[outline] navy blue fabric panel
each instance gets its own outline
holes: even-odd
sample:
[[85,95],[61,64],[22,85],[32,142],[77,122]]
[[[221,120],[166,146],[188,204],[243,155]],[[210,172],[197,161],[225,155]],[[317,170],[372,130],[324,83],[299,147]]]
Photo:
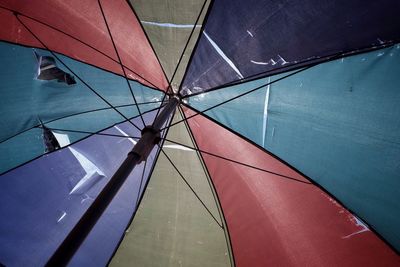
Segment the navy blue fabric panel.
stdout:
[[[138,207],[140,198],[144,192],[146,183],[150,177],[152,168],[156,162],[158,146],[155,146],[149,156],[147,161],[142,183],[140,187],[144,164],[144,162],[134,168],[132,173],[103,215],[99,220],[80,248],[72,259],[69,265],[78,267],[83,266],[106,266],[117,247],[125,231],[130,231],[127,228],[134,213]],[[154,118],[156,112],[152,112],[150,116],[144,115],[148,118]],[[125,124],[121,129],[130,129],[130,126]],[[161,136],[165,136],[167,130],[163,130]],[[119,139],[119,142],[128,142],[125,138],[124,140]],[[150,121],[146,118],[146,123]],[[163,127],[167,127],[167,122]]]
[[[240,76],[231,68],[229,66],[223,67],[227,64],[212,44],[201,36],[199,45],[194,56],[194,62],[190,66],[188,70],[188,79],[184,80],[191,80],[190,84],[184,83],[180,92],[183,95],[189,95],[193,93],[197,93],[216,86],[226,83],[226,80],[235,80],[240,79]],[[208,76],[212,77],[212,83],[208,83],[209,81],[203,78]],[[221,67],[214,67],[216,66],[223,66]],[[196,56],[201,55],[203,56]]]
[[[46,81],[37,78],[38,64],[34,51],[41,56],[52,56],[48,51],[30,48],[12,44],[0,42],[0,57],[2,61],[0,65],[0,124],[1,128],[0,135],[0,173],[1,173],[43,154],[45,150],[41,134],[41,129],[31,129],[39,124],[39,118],[43,121],[47,127],[93,132],[98,131],[125,120],[125,119],[91,91],[79,80],[75,77],[76,84],[70,85],[54,80]],[[122,77],[58,54],[62,61],[110,103],[128,118],[136,116],[138,112],[126,82]],[[142,103],[147,102],[158,101],[162,99],[162,92],[151,89],[136,82],[131,81],[131,85],[137,101]],[[74,142],[86,136],[85,134],[69,133],[69,141]],[[158,107],[159,103],[140,105],[141,112]],[[56,65],[65,72],[69,71],[57,60]],[[137,121],[139,127],[143,127],[141,120]]]
[[[316,60],[327,56],[385,44],[400,39],[400,17],[397,12],[400,8],[400,2],[396,0],[370,1],[360,0],[341,0],[337,1],[323,0],[306,0],[302,1],[290,0],[271,0],[267,1],[253,0],[246,1],[232,0],[215,0],[205,28],[183,84],[183,88],[191,90],[196,87],[207,89],[238,80],[240,76],[244,78],[261,73],[278,69],[282,71],[292,66],[303,62]],[[219,51],[219,55],[209,58],[210,45],[213,41],[215,51]],[[234,68],[238,69],[237,75],[232,77],[231,73]]]
[[[396,248],[400,251],[400,129],[400,44],[392,47],[324,63],[301,72],[210,110],[206,114],[263,147],[299,170],[318,183],[369,224]],[[286,75],[286,73],[202,94],[188,98],[190,105],[201,111],[268,83]]]
[[[95,135],[74,144],[47,155],[0,176],[0,225],[0,262],[8,266],[43,266],[53,253],[119,166],[133,146],[133,140],[126,138]],[[142,162],[132,173],[83,246],[76,256],[73,262],[80,266],[104,266],[108,261],[120,239],[135,209],[144,164]],[[140,132],[129,123],[125,122],[110,128],[103,132],[118,135],[140,136]],[[148,162],[141,191],[142,191],[155,157],[155,149],[151,155]],[[145,123],[151,123],[156,112],[145,114]],[[139,123],[140,118],[135,118],[134,122]]]

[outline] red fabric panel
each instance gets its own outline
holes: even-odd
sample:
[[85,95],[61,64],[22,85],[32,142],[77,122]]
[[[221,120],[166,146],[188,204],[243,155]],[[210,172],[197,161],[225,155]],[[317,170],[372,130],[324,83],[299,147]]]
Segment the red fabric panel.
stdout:
[[[237,266],[399,266],[400,258],[388,246],[344,208],[316,186],[287,179],[271,174],[252,169],[244,166],[211,156],[203,153],[204,159],[216,188],[227,223]],[[228,158],[306,181],[306,179],[270,155],[201,115],[188,120],[200,149],[214,153]],[[195,113],[191,110],[185,109],[186,117]]]
[[9,11],[0,8],[0,39],[15,43],[21,43],[30,46],[38,47],[42,47],[38,41],[31,37],[31,35],[23,26],[19,24],[14,15]]
[[[123,74],[116,55],[98,4],[97,0],[82,1],[78,0],[63,1],[41,0],[22,1],[2,0],[0,6],[21,12],[20,19],[52,50],[58,52],[121,75]],[[143,79],[127,69],[128,77],[139,81],[147,85],[165,90],[168,84],[160,65],[138,21],[126,1],[122,0],[102,0],[102,5],[123,63],[128,68],[139,74]],[[34,37],[22,26],[11,12],[0,8],[0,39],[30,46],[42,47]],[[84,43],[77,41],[60,32],[40,23],[25,17],[23,15],[29,16],[75,37]]]

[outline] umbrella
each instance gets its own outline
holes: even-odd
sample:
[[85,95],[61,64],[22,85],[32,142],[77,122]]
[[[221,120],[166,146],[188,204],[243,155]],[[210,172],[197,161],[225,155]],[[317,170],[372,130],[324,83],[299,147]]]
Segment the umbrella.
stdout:
[[22,1],[0,0],[1,105],[0,170],[0,265],[11,266],[105,266],[317,266],[400,266],[399,164],[400,154],[399,90],[400,26],[398,1],[351,1],[172,0],[168,1],[120,0]]

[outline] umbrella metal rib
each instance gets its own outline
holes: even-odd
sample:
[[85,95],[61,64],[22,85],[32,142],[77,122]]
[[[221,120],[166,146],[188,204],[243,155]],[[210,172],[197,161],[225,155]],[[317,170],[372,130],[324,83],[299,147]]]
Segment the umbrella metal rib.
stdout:
[[[260,171],[272,174],[278,176],[282,178],[288,179],[306,184],[312,185],[312,183],[304,181],[298,179],[265,169],[255,166],[234,160],[211,152],[200,149],[195,147],[189,146],[179,142],[174,141],[170,139],[161,137],[161,139],[177,145],[179,145],[189,149],[221,159],[250,168]],[[94,135],[114,137],[125,138],[140,139],[140,137],[133,136],[127,135],[127,136],[119,134],[113,134],[97,132],[93,132],[77,130],[66,129],[56,128],[47,128],[53,131],[70,132],[87,134]]]
[[[18,11],[18,14],[29,19],[47,27],[53,30],[63,34],[76,41],[90,48],[95,51],[111,60],[116,63],[120,63],[107,54],[80,39],[64,31],[44,22],[37,19],[28,15],[22,13]],[[127,66],[123,65],[123,67],[130,71],[145,81],[153,87],[150,88],[157,90],[162,91],[155,85],[150,81],[145,78]],[[17,11],[0,5],[0,9],[3,9],[9,11],[13,13],[16,13]],[[95,66],[96,67],[106,71],[111,71]],[[88,65],[90,63],[84,62]],[[116,73],[115,73],[117,75],[121,75]]]
[[[170,81],[169,84],[171,86],[173,80],[181,63],[182,60],[188,46],[193,34],[195,30],[202,13],[203,13],[204,8],[208,0],[205,0],[198,15],[194,24],[187,41],[181,54]],[[179,94],[180,90],[180,86],[177,93]]]
[[170,98],[168,103],[159,115],[155,119],[152,125],[144,128],[142,132],[142,136],[115,173],[96,198],[78,222],[70,232],[46,264],[46,266],[66,266],[92,229],[96,223],[126,180],[135,166],[146,159],[156,144],[161,140],[160,136],[161,128],[168,120],[175,110],[179,102],[178,98]]
[[[205,0],[200,11],[191,31],[187,41],[184,48],[181,53],[180,57],[174,71],[172,76],[168,84],[167,93],[168,93],[169,90],[171,90],[173,94],[174,92],[171,85],[181,62],[183,58],[185,52],[188,46],[192,36],[196,28],[196,26],[200,18],[204,8],[208,0]],[[164,101],[167,95],[167,94],[165,94],[162,100],[162,102]],[[179,95],[179,91],[181,91],[178,89],[177,95]],[[156,116],[157,116],[159,111],[158,111]]]
[[98,2],[102,16],[106,25],[106,27],[113,45],[113,47],[115,51],[120,65],[124,75],[124,77],[126,81],[132,97],[140,116],[143,126],[146,126],[146,124],[143,118],[142,114],[138,105],[136,104],[139,102],[137,102],[131,86],[126,74],[126,72],[121,59],[117,48],[114,41],[111,31],[109,27],[108,22],[104,13],[104,12],[103,8],[101,4],[101,0],[98,0]]
[[[224,234],[227,247],[229,252],[229,256],[230,262],[232,267],[236,266],[235,262],[235,258],[232,244],[228,225],[226,221],[224,211],[222,210],[220,198],[219,197],[214,183],[211,178],[211,175],[206,165],[202,154],[198,150],[199,146],[187,121],[185,121],[184,124],[191,140],[193,145],[197,149],[196,153],[201,163],[203,170],[206,175],[208,184],[212,193],[215,203],[216,203],[218,212],[221,219],[221,222],[224,227]],[[181,106],[179,106],[179,111],[182,117],[185,118],[185,114]]]
[[108,101],[89,85],[59,58],[54,52],[50,50],[46,44],[36,35],[35,35],[29,27],[24,23],[22,21],[19,17],[19,13],[18,12],[14,12],[14,14],[17,20],[23,25],[25,29],[31,33],[37,41],[41,43],[41,45],[47,49],[61,64],[65,67],[75,76],[90,90],[104,102],[125,119],[136,128],[140,131],[141,129],[127,118],[127,117],[118,110]]
[[[180,123],[188,120],[194,117],[204,113],[215,108],[239,98],[251,93],[260,89],[289,77],[304,71],[316,65],[311,65],[309,66],[304,68],[297,71],[284,76],[275,80],[262,85],[245,92],[222,102],[212,106],[206,109],[196,113],[176,122],[172,123],[169,127],[173,126]],[[186,104],[182,103],[182,105],[186,105],[189,106]]]
[[237,164],[250,168],[260,171],[268,173],[288,179],[303,183],[312,185],[312,183],[304,181],[288,176],[264,169],[248,164],[241,162],[213,153],[197,148],[189,146],[166,138],[164,138],[166,141],[185,147],[196,151],[202,153],[221,159]]
[[162,152],[168,160],[179,175],[181,178],[189,188],[196,197],[214,220],[218,225],[219,227],[223,229],[224,228],[223,226],[215,217],[211,212],[209,209],[201,199],[198,194],[197,194],[193,188],[188,182],[183,175],[176,166],[171,159],[164,150],[162,147],[161,150]]
[[255,74],[247,76],[245,79],[235,80],[228,82],[227,83],[198,92],[189,94],[182,96],[182,99],[191,97],[214,91],[249,82],[264,78],[269,76],[276,75],[289,72],[298,70],[309,66],[313,66],[332,61],[345,57],[350,56],[355,56],[355,55],[372,51],[390,47],[395,45],[399,41],[391,41],[383,44],[363,47],[357,49],[353,51],[334,53],[336,54],[331,54],[325,57],[314,59],[316,60],[308,61],[309,60],[299,62],[290,66],[284,66],[275,68],[272,70],[265,71]]
[[[70,114],[56,118],[46,121],[42,122],[45,124],[61,120],[67,118],[77,116],[84,114],[100,111],[112,109],[112,107],[106,107],[104,108],[93,109],[89,110]],[[41,127],[40,126],[40,124],[35,124],[37,125],[32,126],[14,134],[0,141],[0,145],[1,144],[17,136],[35,128]],[[161,101],[149,101],[151,102],[146,102],[138,103],[138,105],[142,105],[151,104],[161,103]],[[123,105],[116,105],[113,107],[117,108],[128,107],[136,104],[125,104]],[[149,112],[150,112],[160,108],[159,107],[155,108],[154,108],[142,113],[142,115]],[[93,131],[89,133],[93,134]]]

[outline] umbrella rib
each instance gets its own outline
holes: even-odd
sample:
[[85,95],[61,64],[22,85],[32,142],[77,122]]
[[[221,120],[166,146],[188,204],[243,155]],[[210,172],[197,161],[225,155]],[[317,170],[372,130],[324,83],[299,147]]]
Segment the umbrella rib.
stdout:
[[[173,94],[173,90],[171,86],[173,80],[175,76],[179,66],[183,58],[185,52],[192,36],[196,27],[197,24],[204,9],[205,5],[208,0],[205,0],[199,13],[198,16],[189,36],[184,48],[181,54],[176,67],[170,81],[169,80],[167,92],[169,90],[171,90]],[[161,101],[164,101],[167,95],[166,93]],[[159,112],[161,109],[160,107],[160,110],[158,110],[156,117],[157,117]],[[179,94],[179,89],[178,92]]]
[[[100,111],[112,109],[111,107],[105,107],[107,108],[102,108],[85,111],[67,115],[53,119],[43,122],[45,124],[60,120],[71,117],[78,116],[84,114]],[[1,144],[17,136],[22,134],[35,128],[39,128],[40,124],[38,124],[23,130],[19,132],[0,141],[0,145]],[[147,102],[139,103],[138,105],[150,104],[155,103],[159,103],[162,101],[157,101],[153,102]],[[131,106],[135,104],[125,104],[127,105],[122,105],[114,106],[117,108]],[[155,110],[159,108],[158,107],[149,110],[141,114],[145,114]],[[120,123],[124,122],[127,120],[125,120],[121,122],[117,122]],[[138,116],[131,118],[132,119],[137,117]]]
[[196,197],[214,220],[219,226],[221,229],[225,229],[224,228],[215,217],[208,208],[198,195],[191,186],[179,170],[167,154],[164,150],[165,149],[161,148],[162,153],[164,154],[170,163],[179,175],[181,178],[189,188]]
[[[181,63],[181,61],[189,43],[192,35],[195,29],[199,19],[201,15],[206,3],[209,0],[205,0],[202,7],[200,12],[192,29],[188,39],[182,52],[179,60],[172,76],[170,82],[169,80],[168,90],[171,90],[173,93],[173,90],[171,86],[173,80],[175,76],[180,63]],[[167,95],[166,93],[163,97],[162,101],[164,101]],[[161,109],[161,107],[157,112],[156,117],[157,117]],[[178,93],[179,95],[179,91],[178,89]]]
[[292,180],[298,182],[312,185],[312,183],[310,182],[303,181],[296,178],[281,174],[258,167],[248,164],[244,163],[213,153],[197,148],[189,146],[186,145],[166,138],[163,138],[167,141],[196,151],[202,153],[228,161],[234,163],[250,168],[260,171],[272,174],[283,178]]
[[[156,163],[161,153],[161,149],[162,145],[158,145],[158,146],[155,158],[151,167],[148,178],[144,186],[143,193],[144,194],[140,194],[140,190],[142,185],[143,179],[143,175],[145,171],[147,162],[146,158],[145,165],[143,171],[141,183],[140,184],[138,197],[136,203],[136,207],[126,228],[127,230],[130,227],[135,217],[137,212],[145,193],[145,191],[149,183],[156,165]],[[122,242],[124,238],[124,236],[122,236],[118,243],[118,245],[116,246],[114,251],[107,264],[107,266],[109,265],[112,259],[115,255],[117,253],[118,249]],[[164,136],[168,135],[169,128],[167,128],[166,133],[165,131]],[[162,144],[166,141],[162,138],[161,140]],[[128,138],[130,137],[124,136],[119,136],[124,138]],[[172,121],[173,117],[174,116],[172,116],[169,121],[170,122]]]
[[[163,96],[162,101],[161,99],[161,103],[165,103],[164,102],[168,94],[166,92]],[[153,118],[157,118],[161,109],[162,109],[162,105],[160,105],[159,109],[158,109],[155,117]],[[170,88],[169,86],[168,88]]]
[[[218,195],[216,188],[211,178],[211,175],[205,163],[203,155],[197,151],[196,153],[199,159],[201,164],[211,191],[214,198],[221,221],[221,222],[224,227],[224,234],[226,243],[229,253],[229,257],[232,267],[235,266],[235,259],[232,247],[231,237],[230,236],[229,227],[227,224],[221,202]],[[197,148],[199,147],[191,129],[187,121],[184,124],[187,130],[192,141],[192,144]],[[182,117],[185,117],[185,114],[181,106],[179,106],[179,111]]]
[[[135,217],[138,210],[138,206],[140,206],[142,201],[144,197],[145,192],[152,176],[155,169],[156,163],[161,153],[161,148],[163,144],[166,141],[163,139],[161,139],[161,147],[159,144],[158,146],[156,154],[153,161],[153,164],[151,164],[151,168],[148,175],[149,178],[146,181],[144,185],[143,194],[142,193],[138,200],[137,206],[132,215],[130,221],[127,225],[125,229],[125,231],[129,228],[133,221]],[[117,246],[116,246],[112,255],[109,259],[107,266],[110,265],[110,262],[117,252],[119,247],[121,244],[125,236],[121,236]],[[168,135],[169,128],[165,131],[164,136]],[[174,115],[170,118],[169,123],[172,122]]]
[[212,8],[215,1],[216,0],[210,0],[210,5],[209,3],[208,9],[203,20],[199,35],[193,48],[192,52],[188,61],[188,63],[184,73],[180,84],[179,87],[180,88],[179,91],[181,91],[180,89],[181,89],[183,82],[188,74],[189,66],[191,66],[194,56],[196,52],[201,39],[201,36],[205,28],[205,26],[211,13]]
[[[128,136],[117,134],[111,134],[107,133],[95,132],[79,130],[74,130],[70,129],[60,128],[47,127],[49,130],[54,131],[67,132],[78,133],[94,135],[103,136],[115,137],[124,138],[135,139],[139,139],[142,137]],[[38,128],[42,128],[39,126],[35,127]]]
[[310,66],[314,66],[320,64],[335,60],[342,57],[346,57],[368,52],[385,48],[395,45],[399,40],[395,41],[391,41],[387,43],[380,45],[376,45],[363,47],[352,51],[335,53],[324,57],[313,60],[304,61],[293,64],[289,66],[283,66],[270,70],[261,72],[257,74],[250,75],[243,79],[238,80],[234,80],[218,86],[207,89],[203,91],[190,94],[184,96],[181,98],[187,98],[205,93],[227,88],[232,86],[241,84],[264,78],[268,76],[281,74],[285,72],[293,71]]
[[103,8],[101,4],[101,0],[98,0],[98,2],[102,16],[106,25],[107,30],[109,34],[109,36],[112,42],[114,50],[115,50],[118,60],[119,63],[123,72],[124,76],[135,104],[141,118],[144,127],[146,124],[144,120],[139,107],[137,104],[139,102],[137,102],[131,86],[126,74],[126,72],[121,59],[117,48],[115,42],[108,24],[108,22],[104,13],[104,12]]
[[[84,134],[89,133],[89,135],[82,138],[78,140],[73,142],[66,146],[64,147],[68,147],[74,144],[92,136],[93,135],[107,135],[105,134],[100,134],[100,132],[104,131],[111,128],[112,127],[117,124],[126,122],[129,120],[123,120],[123,121],[116,123],[111,126],[107,127],[96,132],[84,132],[86,133]],[[39,158],[43,156],[43,155],[47,155],[52,153],[55,151],[51,152],[44,153],[33,158],[25,162],[11,168],[1,173],[0,172],[0,176],[13,170],[22,166]],[[152,109],[143,113],[143,114],[151,112],[156,110],[157,109]],[[136,118],[140,116],[138,115],[136,116],[129,119],[131,120]],[[119,136],[115,135],[115,137],[120,137],[127,138],[126,136]],[[34,128],[39,128],[37,124],[36,126],[32,127],[30,130]],[[128,138],[137,138],[138,137],[133,137],[129,136]],[[61,131],[63,131],[63,129],[58,129]],[[56,118],[55,120],[51,120],[53,121],[57,120]],[[50,130],[53,128],[49,128]],[[51,121],[46,122],[47,123]]]
[[[156,58],[160,68],[162,71],[166,82],[167,81],[168,83],[168,78],[163,67],[159,58],[148,35],[144,28],[144,27],[140,21],[140,19],[135,10],[133,7],[132,2],[129,0],[125,0],[125,1],[130,8],[133,14],[138,22],[147,41],[155,57]],[[166,88],[166,91],[162,90],[163,92],[168,93],[168,88]]]
[[[285,76],[257,87],[246,92],[240,94],[236,96],[222,102],[205,109],[205,110],[197,112],[196,110],[196,113],[176,122],[172,123],[169,127],[170,127],[188,120],[194,117],[202,114],[208,111],[227,103],[244,96],[267,86],[275,83],[289,77],[304,71],[314,66],[315,65],[312,65],[305,68],[299,70],[295,72],[289,74]],[[183,103],[182,103],[182,105],[187,105]]]
[[[203,159],[201,156],[201,155],[198,150],[197,151],[198,146],[193,136],[193,134],[187,122],[184,122],[185,127],[187,131],[193,145],[196,149],[197,155],[199,160],[200,160],[203,171],[208,177],[206,177],[211,191],[213,194],[214,200],[216,203],[219,202],[216,197],[213,188],[214,188],[209,179],[211,177],[206,167]],[[185,115],[183,111],[180,105],[178,110],[179,110],[181,117],[183,117],[184,119]],[[219,215],[221,220],[223,220],[223,217],[220,210],[218,208]],[[177,144],[180,145],[182,144]]]
[[[258,167],[248,164],[244,163],[213,153],[197,148],[186,145],[179,142],[174,141],[167,138],[160,138],[171,143],[183,146],[184,147],[202,153],[221,159],[240,165],[260,171],[272,174],[279,177],[292,180],[298,182],[312,185],[312,183],[310,182],[303,181],[296,178],[285,175]],[[121,134],[113,134],[97,132],[91,132],[87,131],[75,130],[59,128],[47,128],[50,130],[54,131],[69,132],[86,134],[104,136],[124,138],[140,139],[140,137],[120,135]],[[40,129],[40,126],[36,127]]]
[[[206,4],[208,0],[205,0],[197,17],[192,29],[184,47],[184,49],[183,49],[179,59],[169,83],[169,87],[171,87],[171,85],[179,67],[179,65],[180,65],[187,48],[194,32],[202,14]],[[178,95],[180,91],[180,87],[178,90]]]
[[[1,6],[0,7],[0,8],[14,13],[18,12],[18,14],[29,19],[41,24],[45,26],[63,34],[75,40],[88,47],[106,57],[114,62],[119,64],[119,62],[114,59],[110,56],[100,50],[89,44],[70,34],[53,26],[28,15],[21,13],[18,11],[8,8]],[[145,81],[151,85],[154,89],[164,92],[158,88],[154,84],[143,77],[138,73],[134,71],[128,67],[124,65],[124,67]],[[102,68],[100,67],[100,69],[104,69]]]
[[[53,254],[47,261],[46,266],[66,266],[85,240],[97,222],[101,217],[120,189],[123,186],[133,169],[142,161],[143,157],[147,157],[149,151],[145,151],[144,154],[140,151],[136,151],[134,146],[125,159],[108,181],[103,188],[84,213]],[[170,102],[166,112],[163,112],[157,122],[157,124],[165,123],[171,113],[169,111],[176,107],[177,102],[175,101]],[[150,139],[147,140],[155,141],[156,136],[150,133]],[[151,149],[153,149],[156,143],[152,143]]]
[[14,13],[14,14],[17,19],[24,27],[27,30],[52,54],[55,58],[73,74],[90,90],[101,99],[115,111],[125,119],[131,123],[129,124],[131,124],[140,131],[142,130],[136,125],[132,122],[124,115],[119,111],[109,102],[88,84],[70,68],[52,51],[48,49],[47,45],[44,44],[40,38],[36,35],[20,20],[18,11]]
[[[62,148],[68,147],[88,138],[94,135],[105,135],[106,137],[106,134],[101,134],[101,132],[111,128],[115,126],[117,124],[123,123],[129,121],[127,120],[123,120],[123,121],[116,123],[111,126],[104,128],[96,132],[90,132],[90,134],[80,139],[75,141],[64,147]],[[41,154],[29,160],[7,170],[1,173],[0,172],[0,176],[22,166],[39,158],[45,155],[47,155],[55,152],[54,150],[53,152],[49,152]],[[137,137],[125,136],[120,136],[115,135],[115,137],[131,138],[135,138]],[[154,111],[155,111],[155,109],[145,112],[148,113]],[[131,119],[137,118],[139,116],[134,116],[136,117],[132,117]],[[35,128],[40,128],[38,126],[32,127]],[[52,128],[47,128],[50,130],[52,130]],[[63,129],[58,129],[61,131],[63,131]]]

